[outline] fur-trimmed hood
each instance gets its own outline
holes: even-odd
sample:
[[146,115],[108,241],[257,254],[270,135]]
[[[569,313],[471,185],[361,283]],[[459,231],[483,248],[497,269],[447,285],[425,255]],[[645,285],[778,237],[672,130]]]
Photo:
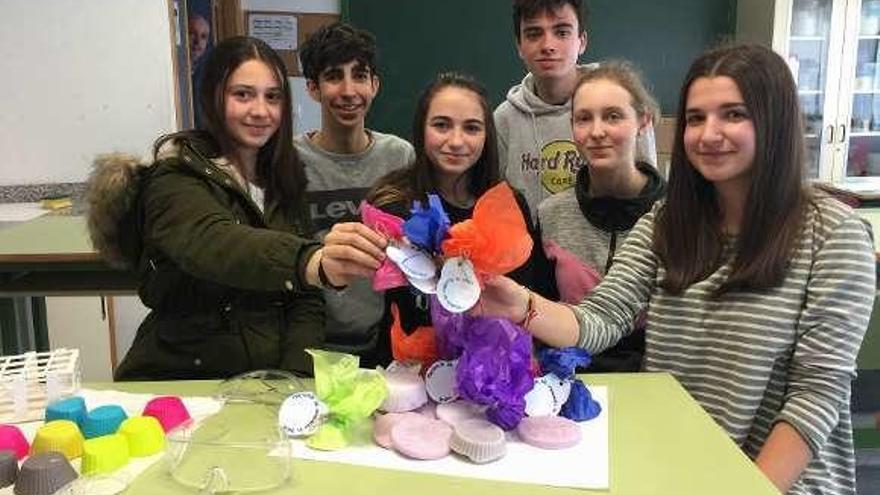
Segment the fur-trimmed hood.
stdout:
[[109,264],[116,267],[132,269],[136,266],[141,248],[139,208],[138,204],[142,180],[146,171],[150,169],[150,164],[133,155],[122,153],[112,153],[96,157],[88,182],[85,197],[88,206],[87,221],[89,233],[93,246]]

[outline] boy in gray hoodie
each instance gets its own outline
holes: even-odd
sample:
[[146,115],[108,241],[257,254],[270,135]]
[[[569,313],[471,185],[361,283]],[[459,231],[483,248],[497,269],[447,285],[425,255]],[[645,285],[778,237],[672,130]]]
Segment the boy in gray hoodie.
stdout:
[[[508,92],[506,100],[495,109],[494,118],[498,134],[499,155],[506,180],[525,195],[532,212],[537,212],[539,203],[547,197],[572,187],[578,170],[585,164],[572,141],[571,118],[571,94],[581,74],[594,68],[597,64],[577,65],[578,58],[587,48],[587,34],[584,27],[585,9],[582,0],[513,0],[513,26],[519,55],[529,71],[521,83],[512,87]],[[648,129],[637,144],[637,158],[653,165],[657,163],[653,129]]]

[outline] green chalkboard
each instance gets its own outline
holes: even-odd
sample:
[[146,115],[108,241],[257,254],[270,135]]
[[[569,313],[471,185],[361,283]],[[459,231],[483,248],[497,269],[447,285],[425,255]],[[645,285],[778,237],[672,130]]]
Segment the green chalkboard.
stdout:
[[[380,53],[379,69],[383,85],[368,118],[368,127],[409,138],[416,99],[424,87],[442,70],[456,70],[472,74],[486,86],[493,107],[502,101],[508,89],[521,80],[525,72],[514,45],[510,0],[342,0],[342,17],[357,26],[372,31],[377,37]],[[692,59],[706,48],[732,37],[735,29],[736,0],[592,0],[588,25],[589,44],[582,63],[618,57],[631,60],[641,68],[659,100],[664,113],[672,113],[677,102],[680,83]]]

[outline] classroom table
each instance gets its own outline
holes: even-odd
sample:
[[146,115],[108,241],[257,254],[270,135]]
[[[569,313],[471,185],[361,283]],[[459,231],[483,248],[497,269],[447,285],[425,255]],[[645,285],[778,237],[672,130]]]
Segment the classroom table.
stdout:
[[133,272],[115,269],[106,264],[94,250],[88,238],[85,217],[79,216],[49,214],[32,220],[0,229],[0,296],[53,295],[107,295],[136,293],[138,280]]
[[[510,495],[602,493],[606,494],[753,495],[778,493],[773,486],[722,430],[688,394],[671,375],[663,373],[633,373],[629,374],[595,374],[582,376],[588,384],[607,385],[609,400],[610,491],[593,491],[415,473],[305,460],[293,460],[293,482],[265,494],[371,494],[415,494],[438,495],[461,494]],[[89,388],[117,389],[129,392],[189,395],[212,395],[217,382],[158,382],[90,384]],[[165,495],[193,493],[176,484],[160,462],[133,480],[126,495]]]

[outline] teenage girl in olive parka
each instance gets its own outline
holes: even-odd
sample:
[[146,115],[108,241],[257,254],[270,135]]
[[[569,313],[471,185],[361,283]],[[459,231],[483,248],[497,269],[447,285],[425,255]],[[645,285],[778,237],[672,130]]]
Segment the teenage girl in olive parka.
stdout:
[[353,276],[370,274],[380,264],[385,240],[361,224],[338,224],[326,238],[323,245],[302,236],[307,230],[303,196],[307,179],[292,144],[292,118],[290,92],[283,62],[269,46],[257,39],[236,36],[217,44],[206,62],[199,100],[203,113],[202,128],[161,137],[154,146],[154,163],[148,167],[117,155],[100,159],[89,185],[89,224],[95,246],[110,260],[137,270],[140,280],[139,296],[151,311],[139,328],[132,347],[115,372],[115,380],[153,380],[223,378],[249,370],[275,368],[310,374],[313,366],[304,349],[321,346],[324,317],[320,287],[343,288]]

